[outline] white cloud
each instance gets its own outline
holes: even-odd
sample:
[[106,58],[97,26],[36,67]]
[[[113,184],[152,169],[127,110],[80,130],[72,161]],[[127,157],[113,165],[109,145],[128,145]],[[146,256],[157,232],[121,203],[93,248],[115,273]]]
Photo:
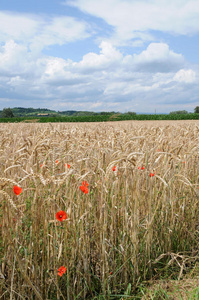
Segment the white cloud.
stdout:
[[168,45],[164,43],[151,43],[143,52],[137,55],[135,54],[133,58],[133,62],[137,65],[137,69],[144,71],[155,72],[169,72],[177,69],[184,64],[184,59],[182,55],[180,54],[175,53],[171,50],[170,50]]
[[94,69],[98,71],[102,69],[106,69],[111,66],[116,68],[117,62],[121,62],[122,58],[123,58],[121,53],[112,46],[109,42],[104,42],[104,41],[98,46],[101,50],[99,55],[95,53],[89,53],[84,56],[81,62],[76,65],[81,69],[85,71],[94,70]]
[[175,75],[173,79],[178,82],[191,83],[195,82],[196,78],[196,74],[195,71],[191,70],[192,69],[186,70],[182,69],[178,71]]
[[36,49],[42,50],[44,47],[52,45],[61,45],[76,41],[76,40],[80,40],[85,39],[91,35],[87,32],[87,27],[86,23],[78,21],[75,19],[71,17],[67,17],[59,16],[60,17],[55,17],[50,20],[51,21],[46,22],[41,31],[34,36],[31,41],[31,46],[30,46],[32,50],[38,50]]
[[45,65],[45,69],[42,75],[41,79],[43,83],[52,85],[57,86],[67,86],[65,85],[71,86],[79,84],[83,82],[86,84],[85,80],[82,75],[75,72],[74,71],[73,67],[74,63],[73,62],[69,60],[67,61],[61,58],[56,58],[50,57],[42,60]]
[[[33,56],[27,46],[19,44],[13,41],[9,41],[0,47],[0,93],[2,101],[1,107],[4,107],[5,99],[13,99],[12,104],[6,104],[12,107],[17,106],[20,100],[20,106],[45,107],[64,110],[71,109],[96,110],[100,111],[105,110],[115,110],[119,111],[132,110],[140,112],[146,111],[153,112],[155,105],[158,111],[162,106],[162,111],[168,111],[170,104],[173,110],[173,105],[180,103],[182,109],[184,101],[194,107],[199,92],[199,88],[197,82],[194,78],[198,78],[199,71],[196,69],[184,69],[184,63],[183,56],[170,50],[166,44],[158,43],[152,43],[143,51],[139,54],[134,54],[125,56],[111,44],[107,42],[100,43],[99,54],[95,53],[88,53],[78,62],[61,58],[48,56]],[[192,82],[192,85],[185,85],[184,82]]]
[[27,71],[31,69],[33,64],[31,60],[31,54],[27,52],[27,47],[16,43],[12,40],[5,42],[5,45],[1,46],[0,47],[0,70],[1,74],[5,74],[7,76],[11,76],[21,74],[26,74],[27,76]]
[[44,25],[45,22],[43,23],[41,18],[38,17],[30,14],[24,14],[0,11],[0,37],[1,41],[5,41],[9,39],[24,40],[29,39],[34,36],[39,29],[40,26]]
[[178,60],[182,62],[183,58],[181,54],[177,54],[170,50],[168,45],[164,43],[151,43],[147,48],[147,50],[144,50],[141,54],[137,55],[135,55],[135,59],[138,63],[143,62],[143,63],[159,61],[163,61],[169,59],[176,60],[174,61]]
[[149,31],[152,30],[185,35],[193,34],[199,31],[199,0],[152,0],[148,1],[144,0],[100,0],[102,1],[94,0],[75,0],[71,1],[66,1],[66,3],[77,7],[81,10],[94,16],[101,18],[114,28],[114,33],[111,40],[118,44],[132,39],[153,40],[153,37],[149,35]]
[[29,45],[31,50],[37,52],[41,51],[45,47],[51,45],[62,45],[71,42],[84,39],[90,36],[91,34],[90,30],[87,24],[72,17],[66,16],[56,16],[48,17],[44,15],[43,16],[39,16],[31,14],[25,14],[6,12],[0,12],[0,38],[1,42],[5,42],[9,40],[14,40],[21,43],[25,45]]
[[168,45],[164,43],[150,43],[147,49],[138,54],[128,55],[124,56],[119,50],[117,50],[110,42],[104,41],[99,45],[100,50],[101,49],[99,54],[91,52],[85,55],[81,61],[77,63],[73,63],[74,70],[85,73],[92,72],[96,72],[103,71],[105,75],[106,71],[112,72],[120,67],[129,72],[131,71],[142,72],[149,72],[153,73],[160,72],[173,72],[183,67],[185,62],[182,54],[178,54],[171,50],[170,50]]

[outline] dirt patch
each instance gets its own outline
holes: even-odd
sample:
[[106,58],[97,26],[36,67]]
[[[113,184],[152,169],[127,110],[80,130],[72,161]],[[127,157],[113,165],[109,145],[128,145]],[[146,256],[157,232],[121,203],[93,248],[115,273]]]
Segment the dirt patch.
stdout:
[[30,120],[24,120],[19,123],[36,123],[40,120],[38,119],[32,119]]

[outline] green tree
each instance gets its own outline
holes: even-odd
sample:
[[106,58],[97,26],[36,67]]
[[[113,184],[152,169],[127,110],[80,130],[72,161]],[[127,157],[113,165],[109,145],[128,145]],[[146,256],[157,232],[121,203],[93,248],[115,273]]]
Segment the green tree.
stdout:
[[1,117],[4,118],[10,118],[14,117],[14,115],[11,109],[12,108],[4,108],[1,113]]
[[131,115],[136,115],[136,112],[127,111],[129,112],[125,113]]
[[194,110],[194,113],[199,113],[199,106],[196,106]]
[[169,113],[171,114],[187,114],[189,113],[185,110],[181,110],[183,111],[175,111]]

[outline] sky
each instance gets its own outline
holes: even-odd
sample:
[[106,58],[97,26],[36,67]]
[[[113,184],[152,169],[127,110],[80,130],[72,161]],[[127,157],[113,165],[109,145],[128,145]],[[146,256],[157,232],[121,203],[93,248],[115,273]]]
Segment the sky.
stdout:
[[186,110],[193,113],[195,107],[199,105],[199,0],[60,0],[0,0],[0,109],[7,107],[21,107],[46,108],[58,111],[72,110],[93,111],[99,112],[104,111],[148,113],[167,113],[178,110]]

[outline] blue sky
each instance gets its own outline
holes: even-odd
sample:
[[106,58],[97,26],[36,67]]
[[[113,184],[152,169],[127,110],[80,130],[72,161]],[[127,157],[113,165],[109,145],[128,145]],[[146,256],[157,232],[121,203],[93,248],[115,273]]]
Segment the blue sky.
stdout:
[[132,111],[150,113],[167,113],[177,110],[186,110],[192,112],[199,102],[199,0],[55,0],[31,0],[27,1],[17,0],[0,0],[0,109],[7,107],[22,107],[47,108],[58,110],[118,111],[123,112]]

